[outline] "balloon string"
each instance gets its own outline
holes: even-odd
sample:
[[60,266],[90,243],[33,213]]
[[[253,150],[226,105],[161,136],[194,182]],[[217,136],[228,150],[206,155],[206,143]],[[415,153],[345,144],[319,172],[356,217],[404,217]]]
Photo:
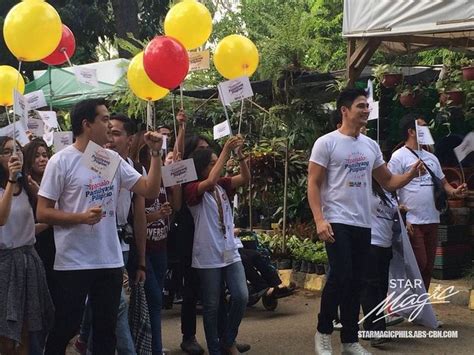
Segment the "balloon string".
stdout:
[[70,67],[74,67],[73,66],[68,55],[66,51],[62,51]]
[[177,142],[177,126],[176,122],[175,107],[174,98],[175,100],[175,96],[174,93],[171,99],[172,108],[172,112],[173,118],[174,130],[175,142]]
[[226,119],[228,123],[230,130],[230,136],[233,136],[231,125],[229,117],[226,106],[223,101],[222,99],[223,95],[221,91],[221,87],[219,85],[217,86],[220,98],[221,103],[223,107]]
[[238,134],[242,133],[241,132],[241,128],[243,112],[244,104],[244,99],[242,99],[241,102],[241,106],[239,122],[238,130]]
[[152,125],[152,117],[151,106],[151,102],[149,99],[147,102],[147,109],[146,122],[147,130],[153,128]]
[[[14,141],[13,148],[13,154],[15,155],[17,154],[16,135],[16,124],[15,126],[16,118],[16,106],[14,102],[13,107],[13,137],[12,137]],[[20,79],[22,62],[23,61],[19,60],[18,71],[16,87],[15,88],[13,93],[14,95],[15,91],[18,91],[19,81]]]
[[49,105],[50,111],[53,111],[53,98],[54,94],[52,86],[52,78],[51,69],[52,71],[51,65],[48,65],[49,82],[50,96],[50,103]]
[[181,83],[180,86],[180,103],[181,107],[180,107],[182,111],[184,109],[183,98],[183,83]]
[[8,107],[6,106],[4,106],[7,117],[8,123],[11,124],[10,116],[8,111]]
[[85,94],[84,89],[81,83],[78,81],[74,71],[73,64],[72,64],[68,55],[66,51],[63,51],[63,53],[70,67],[72,68],[74,76],[76,77],[76,81],[78,85],[82,96]]
[[151,104],[152,121],[153,126],[152,127],[154,132],[156,126],[155,113],[155,106],[153,101]]

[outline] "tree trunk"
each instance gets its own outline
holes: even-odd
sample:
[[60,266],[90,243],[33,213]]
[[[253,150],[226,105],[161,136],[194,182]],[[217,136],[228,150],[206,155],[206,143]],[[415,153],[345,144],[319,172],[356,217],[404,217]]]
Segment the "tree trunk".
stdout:
[[[138,37],[138,1],[122,0],[111,0],[115,21],[115,26],[118,39],[119,38],[129,40],[127,34],[128,33],[132,33],[136,39]],[[130,53],[120,48],[118,48],[120,58],[131,58],[132,56]]]

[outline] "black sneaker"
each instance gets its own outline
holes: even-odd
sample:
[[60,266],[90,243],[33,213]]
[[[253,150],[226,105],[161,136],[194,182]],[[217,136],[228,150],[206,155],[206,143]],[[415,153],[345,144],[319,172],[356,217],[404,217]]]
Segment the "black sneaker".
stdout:
[[242,343],[236,343],[236,347],[239,352],[239,353],[243,353],[248,352],[251,348],[252,347],[248,344]]
[[193,337],[183,340],[180,346],[182,350],[188,354],[193,355],[200,355],[204,354],[204,350],[200,344],[197,341],[195,336],[193,336]]

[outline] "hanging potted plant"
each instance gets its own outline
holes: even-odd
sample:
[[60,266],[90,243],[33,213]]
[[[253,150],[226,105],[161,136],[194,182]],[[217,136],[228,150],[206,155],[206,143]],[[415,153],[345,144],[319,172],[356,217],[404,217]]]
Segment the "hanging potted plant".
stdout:
[[414,107],[418,105],[422,97],[423,90],[420,84],[413,86],[409,84],[402,83],[401,85],[397,86],[396,90],[396,94],[393,98],[393,102],[399,100],[401,105],[407,108]]
[[458,106],[462,105],[463,99],[463,93],[461,87],[461,70],[455,66],[451,66],[449,62],[445,64],[438,80],[436,83],[436,87],[440,94],[440,102],[442,106]]
[[469,81],[474,80],[474,59],[471,59],[463,58],[460,63],[461,64],[462,74],[464,80]]
[[373,74],[377,81],[387,88],[392,88],[398,86],[402,82],[403,76],[401,72],[401,68],[388,64],[379,65],[375,66],[372,70]]

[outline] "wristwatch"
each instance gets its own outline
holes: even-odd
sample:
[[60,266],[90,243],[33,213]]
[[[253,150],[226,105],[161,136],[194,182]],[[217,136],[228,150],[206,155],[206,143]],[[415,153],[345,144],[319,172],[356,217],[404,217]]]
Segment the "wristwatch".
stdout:
[[161,156],[161,152],[160,150],[156,150],[150,149],[150,155],[153,157],[159,157]]

